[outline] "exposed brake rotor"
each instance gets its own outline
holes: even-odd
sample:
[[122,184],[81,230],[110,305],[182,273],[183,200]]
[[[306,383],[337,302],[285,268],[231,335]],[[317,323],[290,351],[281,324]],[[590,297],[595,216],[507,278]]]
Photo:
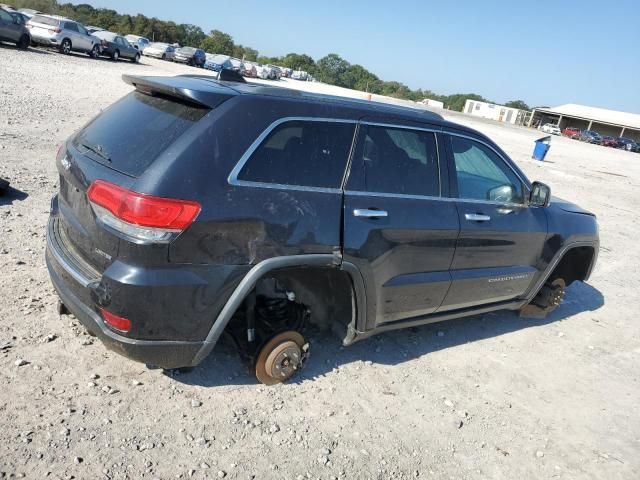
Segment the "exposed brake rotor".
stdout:
[[265,385],[272,385],[286,381],[298,371],[303,366],[305,361],[308,356],[308,345],[301,334],[295,331],[286,331],[278,334],[273,337],[263,345],[256,359],[255,366],[256,378]]
[[555,310],[560,304],[565,295],[566,281],[560,277],[550,282],[545,284],[541,289],[532,302],[524,306],[520,311],[520,316],[527,318],[543,318]]

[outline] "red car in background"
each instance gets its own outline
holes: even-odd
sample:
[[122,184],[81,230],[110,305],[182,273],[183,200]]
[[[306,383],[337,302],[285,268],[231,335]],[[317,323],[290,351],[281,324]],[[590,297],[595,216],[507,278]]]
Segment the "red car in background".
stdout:
[[577,139],[581,134],[582,133],[580,129],[573,127],[567,127],[562,130],[563,135],[573,139]]
[[618,148],[619,145],[617,140],[613,137],[609,136],[602,136],[602,141],[601,145],[609,147]]

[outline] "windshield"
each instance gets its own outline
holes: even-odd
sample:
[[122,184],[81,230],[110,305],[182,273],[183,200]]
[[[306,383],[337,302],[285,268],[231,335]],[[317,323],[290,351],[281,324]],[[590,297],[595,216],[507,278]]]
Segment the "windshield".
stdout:
[[92,34],[93,35],[99,38],[109,41],[114,41],[116,34],[111,32],[101,31],[97,31]]
[[212,62],[219,64],[223,64],[230,58],[223,55],[213,55],[209,57],[206,58]]

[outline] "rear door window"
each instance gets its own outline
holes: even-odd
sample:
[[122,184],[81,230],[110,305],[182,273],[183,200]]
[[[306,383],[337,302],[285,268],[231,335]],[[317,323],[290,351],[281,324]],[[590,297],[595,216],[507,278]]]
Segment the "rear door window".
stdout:
[[105,165],[128,175],[136,177],[143,173],[162,153],[210,110],[159,96],[152,96],[136,91],[125,97],[106,110],[82,129],[74,139],[73,144],[86,155]]
[[238,174],[237,180],[282,185],[327,188],[340,188],[353,139],[355,123],[348,123],[305,120],[301,121],[289,121],[277,126],[253,152]]
[[65,29],[76,32],[79,32],[78,25],[72,22],[66,22],[65,25]]

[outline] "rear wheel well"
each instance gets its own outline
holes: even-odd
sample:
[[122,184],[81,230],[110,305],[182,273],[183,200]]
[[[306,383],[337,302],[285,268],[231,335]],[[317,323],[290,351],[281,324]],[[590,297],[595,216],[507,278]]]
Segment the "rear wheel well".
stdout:
[[[300,319],[295,312],[306,312],[305,322],[323,330],[333,329],[337,334],[344,335],[355,314],[355,296],[350,275],[344,271],[334,267],[305,267],[301,266],[284,268],[270,271],[259,279],[252,290],[239,306],[226,329],[230,333],[238,339],[244,338],[249,327],[248,310],[255,311],[255,324],[258,342],[277,330],[296,329],[301,327]],[[293,314],[289,323],[276,318],[261,330],[261,319],[260,312],[264,312],[265,298],[270,300],[287,299],[290,304],[296,304],[295,308],[283,311]],[[268,311],[281,311],[280,306],[270,305]]]
[[281,282],[289,290],[294,292],[298,301],[308,307],[311,312],[310,322],[321,329],[331,328],[334,322],[346,324],[352,322],[354,300],[352,284],[349,275],[341,270],[329,267],[317,268],[289,268],[276,271],[266,277],[274,278]]
[[584,281],[588,276],[595,252],[593,247],[589,246],[573,247],[566,252],[549,277],[549,281],[559,278],[563,278],[567,286],[577,280]]

